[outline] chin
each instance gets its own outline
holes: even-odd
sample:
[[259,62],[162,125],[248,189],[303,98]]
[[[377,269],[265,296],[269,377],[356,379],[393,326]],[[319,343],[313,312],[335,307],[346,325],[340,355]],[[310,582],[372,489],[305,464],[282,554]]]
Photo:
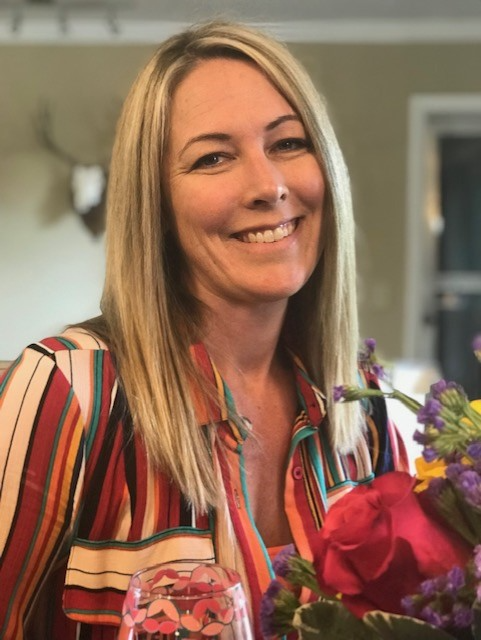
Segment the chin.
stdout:
[[285,300],[287,300],[299,292],[305,284],[305,281],[302,281],[302,283],[294,284],[291,286],[284,286],[276,288],[266,288],[266,289],[257,291],[256,294],[257,299],[262,299],[266,302],[279,302]]
[[293,278],[291,273],[291,278],[279,277],[275,282],[271,282],[264,287],[263,290],[259,290],[260,293],[264,293],[265,296],[270,297],[274,300],[287,299],[299,292],[306,284],[309,278],[310,274],[299,274],[299,277]]

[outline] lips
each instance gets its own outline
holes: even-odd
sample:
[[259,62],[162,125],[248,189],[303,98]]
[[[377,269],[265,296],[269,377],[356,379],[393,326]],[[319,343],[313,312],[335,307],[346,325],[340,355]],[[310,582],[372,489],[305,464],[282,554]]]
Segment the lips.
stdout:
[[241,241],[247,243],[273,243],[278,242],[291,235],[297,227],[298,219],[295,219],[272,228],[261,230],[254,230],[234,236]]

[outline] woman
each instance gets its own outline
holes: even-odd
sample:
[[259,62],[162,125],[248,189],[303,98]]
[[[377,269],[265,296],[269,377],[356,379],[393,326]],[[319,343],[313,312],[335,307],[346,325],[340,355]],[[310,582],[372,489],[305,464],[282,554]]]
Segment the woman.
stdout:
[[259,638],[258,606],[271,574],[269,555],[292,540],[306,557],[330,502],[355,484],[404,464],[382,403],[367,417],[357,405],[333,406],[330,391],[335,384],[357,382],[357,329],[353,224],[347,172],[323,104],[303,70],[284,47],[263,34],[240,25],[215,22],[197,26],[165,42],[137,78],[121,114],[113,154],[108,198],[107,267],[101,317],[68,329],[63,335],[30,346],[4,376],[1,387],[0,602],[2,638],[114,638],[130,573],[160,561],[185,557],[217,561],[240,571],[250,604],[255,634]]

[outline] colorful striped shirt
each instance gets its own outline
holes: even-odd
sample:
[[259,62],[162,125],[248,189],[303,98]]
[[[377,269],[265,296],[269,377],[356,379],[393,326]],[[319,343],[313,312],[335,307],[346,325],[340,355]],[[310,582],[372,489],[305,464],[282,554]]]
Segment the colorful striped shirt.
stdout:
[[[161,561],[185,558],[214,561],[231,557],[231,565],[240,572],[250,604],[255,637],[261,637],[258,625],[259,601],[273,574],[268,551],[252,520],[244,474],[242,446],[247,434],[229,419],[232,400],[226,386],[202,344],[192,347],[192,354],[205,376],[214,383],[220,399],[213,419],[224,446],[216,448],[212,462],[222,476],[227,498],[228,513],[195,514],[169,478],[148,466],[144,448],[136,433],[117,379],[112,357],[105,345],[84,331],[72,330],[29,346],[0,378],[0,637],[4,640],[114,640],[129,579],[133,572]],[[332,450],[326,429],[324,397],[308,377],[300,362],[293,356],[300,411],[293,427],[285,484],[285,510],[296,547],[304,557],[311,557],[310,543],[320,529],[328,507],[358,483],[395,468],[407,469],[404,448],[387,416],[384,401],[374,402],[366,420],[368,429],[355,452],[347,457]],[[205,424],[211,413],[196,399],[196,413],[199,424]],[[374,385],[375,381],[368,376],[364,383]]]

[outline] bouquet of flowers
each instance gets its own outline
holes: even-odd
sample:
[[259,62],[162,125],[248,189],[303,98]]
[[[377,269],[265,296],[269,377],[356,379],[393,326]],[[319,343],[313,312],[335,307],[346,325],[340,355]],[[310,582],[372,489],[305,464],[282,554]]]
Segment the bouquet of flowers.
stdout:
[[[380,395],[398,400],[415,413],[423,428],[415,432],[414,439],[423,446],[422,458],[416,461],[416,478],[405,472],[394,471],[378,477],[372,483],[359,485],[332,506],[314,544],[313,562],[300,558],[291,544],[277,556],[273,565],[277,578],[272,581],[262,600],[261,618],[264,637],[273,638],[296,632],[299,638],[307,640],[375,640],[384,639],[481,640],[481,400],[470,402],[462,388],[456,383],[442,380],[431,386],[424,405],[391,387],[387,390],[341,386],[334,389],[334,400],[348,402]],[[385,380],[383,368],[375,355],[375,340],[366,340],[361,357],[361,364]],[[473,343],[474,353],[481,363],[481,335]],[[300,593],[310,593],[307,604],[301,604]]]

